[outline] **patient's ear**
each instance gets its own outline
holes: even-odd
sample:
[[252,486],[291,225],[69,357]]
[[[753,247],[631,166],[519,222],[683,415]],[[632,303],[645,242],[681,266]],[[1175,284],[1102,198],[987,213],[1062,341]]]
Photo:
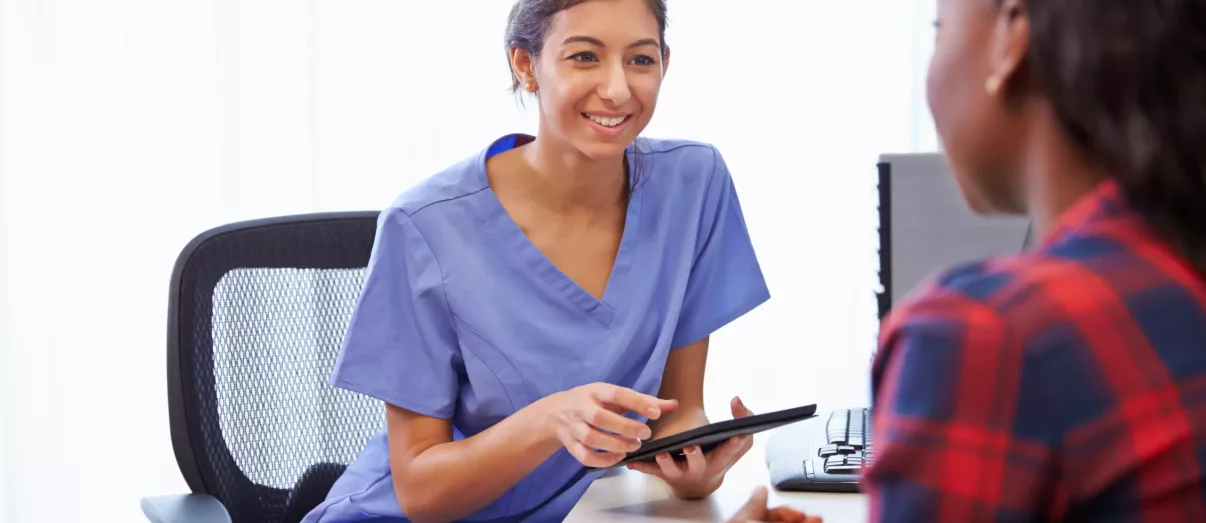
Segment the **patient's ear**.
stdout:
[[1029,51],[1030,29],[1028,14],[1025,9],[1024,0],[1001,0],[1002,4],[993,31],[990,61],[990,75],[985,86],[990,92],[1007,90],[1011,88],[1025,88],[1024,69]]

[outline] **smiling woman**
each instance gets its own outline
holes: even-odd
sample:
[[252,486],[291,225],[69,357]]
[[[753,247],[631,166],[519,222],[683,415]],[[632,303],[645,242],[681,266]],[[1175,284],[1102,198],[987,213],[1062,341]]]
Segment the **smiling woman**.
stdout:
[[[587,469],[611,467],[646,441],[708,424],[703,408],[703,379],[711,334],[770,298],[727,167],[716,148],[699,142],[637,138],[653,117],[670,55],[664,43],[666,8],[661,0],[521,0],[513,9],[506,39],[513,87],[535,95],[540,115],[537,135],[508,134],[404,193],[382,213],[364,288],[332,376],[332,384],[385,401],[389,427],[372,440],[306,521],[411,520],[553,521],[563,519],[599,472]],[[729,467],[751,448],[750,436],[738,436],[708,452],[689,447],[681,463],[663,453],[654,465],[633,468],[662,478],[679,498],[705,498],[719,487]],[[734,417],[753,414],[735,397],[730,405]],[[637,186],[632,166],[649,166]]]
[[[578,147],[587,154],[590,137],[606,141],[596,153],[615,156],[618,145],[627,146],[649,124],[670,58],[669,48],[665,41],[667,10],[665,0],[650,0],[626,2],[589,2],[585,0],[533,0],[516,3],[511,12],[504,44],[512,77],[512,92],[518,93],[522,90],[537,96],[540,104],[542,125],[549,123],[550,127],[570,124],[589,128],[578,134]],[[612,101],[616,107],[609,108],[585,106],[584,93],[601,85],[604,90],[601,97]],[[639,165],[627,165],[631,172],[624,194],[629,194],[638,177]],[[556,27],[551,23],[556,15],[564,12],[564,21]],[[567,139],[573,140],[574,133],[565,133]]]

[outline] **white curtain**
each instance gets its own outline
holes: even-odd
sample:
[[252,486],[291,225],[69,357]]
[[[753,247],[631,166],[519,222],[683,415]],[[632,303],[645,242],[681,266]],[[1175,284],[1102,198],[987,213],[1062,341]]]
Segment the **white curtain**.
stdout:
[[[0,420],[0,522],[137,521],[139,497],[185,491],[169,442],[165,385],[164,335],[168,275],[178,252],[196,233],[224,223],[263,216],[334,210],[379,209],[405,188],[509,132],[535,130],[536,114],[520,109],[510,95],[501,35],[511,0],[0,0]],[[773,297],[771,303],[716,335],[708,377],[708,408],[713,419],[727,417],[727,399],[737,393],[759,411],[815,402],[827,407],[866,404],[868,358],[874,343],[875,160],[878,153],[935,149],[921,87],[931,38],[932,0],[744,0],[670,1],[672,64],[649,136],[693,138],[718,144],[733,171]]]

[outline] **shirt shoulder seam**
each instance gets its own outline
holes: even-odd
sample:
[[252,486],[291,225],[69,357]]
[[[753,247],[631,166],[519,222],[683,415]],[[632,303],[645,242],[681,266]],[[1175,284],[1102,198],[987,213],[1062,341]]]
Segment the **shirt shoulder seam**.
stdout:
[[[407,220],[418,236],[423,242],[425,247],[430,254],[440,276],[439,281],[440,291],[443,296],[445,307],[451,321],[455,321],[456,315],[451,308],[451,303],[449,299],[445,282],[445,273],[439,260],[438,257],[423,233],[412,218],[415,213],[408,213],[403,209],[399,208],[403,214],[407,216]],[[463,197],[469,195],[464,195],[453,199]]]
[[436,205],[461,199],[473,196],[486,190],[490,187],[484,187],[478,188],[466,193],[454,196],[437,199],[423,204],[414,209],[409,211],[402,206],[397,207],[409,218],[412,218],[420,212]]

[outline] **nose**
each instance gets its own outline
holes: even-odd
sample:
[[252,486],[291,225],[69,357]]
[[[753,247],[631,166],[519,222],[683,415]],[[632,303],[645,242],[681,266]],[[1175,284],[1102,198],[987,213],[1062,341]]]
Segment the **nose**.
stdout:
[[600,87],[600,97],[609,102],[616,105],[621,105],[627,102],[631,97],[631,92],[629,88],[627,76],[623,64],[612,64],[607,70]]

